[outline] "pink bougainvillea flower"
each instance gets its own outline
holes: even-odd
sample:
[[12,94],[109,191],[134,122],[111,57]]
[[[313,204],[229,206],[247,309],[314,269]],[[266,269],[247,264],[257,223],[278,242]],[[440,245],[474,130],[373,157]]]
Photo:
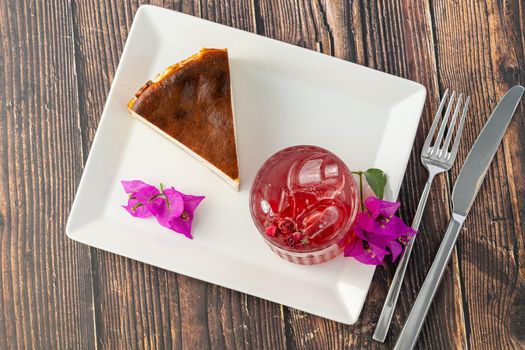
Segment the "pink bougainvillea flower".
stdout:
[[145,218],[154,216],[159,224],[174,231],[184,234],[187,238],[192,238],[191,233],[191,226],[195,209],[204,198],[203,196],[195,196],[183,194],[172,187],[165,190],[161,183],[160,189],[138,180],[121,181],[124,189],[129,195],[128,204],[122,207],[134,217]]
[[129,194],[133,194],[144,188],[149,188],[153,187],[154,189],[154,186],[149,185],[139,180],[129,180],[131,181],[122,180],[121,183],[124,188],[125,192]]
[[179,192],[182,198],[183,202],[183,209],[178,216],[172,216],[169,221],[169,225],[171,229],[175,231],[183,234],[187,237],[191,239],[193,238],[191,234],[192,223],[194,215],[194,211],[200,203],[205,197],[203,196],[195,196],[184,194]]
[[375,197],[371,196],[366,199],[364,204],[371,216],[374,220],[380,216],[387,218],[392,218],[400,206],[400,202],[391,202],[379,199]]
[[[383,262],[384,256],[388,253],[385,249],[383,252],[379,249],[372,253],[365,241],[360,240],[357,237],[351,241],[349,245],[345,247],[344,255],[353,257],[360,262],[369,265],[381,265]],[[376,254],[379,253],[379,255]]]
[[123,208],[131,215],[135,217],[142,218],[146,218],[152,216],[151,212],[150,212],[148,207],[144,205],[137,200],[132,198],[128,198],[128,204],[126,205],[122,205]]
[[397,240],[391,240],[387,245],[387,246],[391,253],[392,257],[392,261],[395,262],[402,252],[404,248],[404,244]]
[[147,205],[148,202],[154,199],[159,195],[160,195],[160,191],[155,187],[153,186],[149,186],[151,187],[145,187],[138,190],[135,194],[136,199],[141,202]]
[[122,207],[129,213],[134,217],[145,218],[152,216],[152,214],[148,206],[144,203],[144,199],[149,195],[150,197],[158,193],[158,190],[153,186],[147,184],[139,180],[135,180],[131,181],[120,181],[125,191],[129,195],[128,204]]
[[355,222],[353,228],[355,235],[355,239],[345,248],[344,255],[353,257],[364,264],[379,265],[383,263],[386,256],[390,255],[393,262],[395,262],[402,252],[404,247],[410,238],[414,236],[417,232],[405,224],[402,219],[395,215],[400,203],[384,201],[374,197],[370,197],[365,200],[365,211],[358,214]]
[[177,191],[173,188],[164,189],[159,196],[154,195],[147,203],[148,207],[159,223],[161,225],[170,229],[172,228],[169,223],[172,218],[177,217],[182,214],[184,206],[182,197],[181,193]]

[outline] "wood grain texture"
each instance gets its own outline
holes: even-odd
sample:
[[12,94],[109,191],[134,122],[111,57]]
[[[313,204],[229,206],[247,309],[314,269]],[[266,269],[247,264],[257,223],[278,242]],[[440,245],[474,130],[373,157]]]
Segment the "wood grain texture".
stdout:
[[71,10],[68,1],[36,1],[18,2],[0,1],[0,141],[0,264],[0,348],[26,349],[49,348],[92,348],[95,341],[91,286],[91,274],[89,248],[69,240],[64,234],[67,216],[82,170],[82,154],[78,115],[78,101],[71,19]]
[[[433,112],[440,99],[437,87],[436,66],[432,41],[432,25],[428,5],[422,2],[417,3],[406,1],[398,4],[378,1],[364,4],[362,10],[365,19],[367,64],[372,67],[422,83],[428,89],[427,101],[422,117],[420,128],[414,144],[411,158],[399,197],[404,206],[400,210],[408,223],[415,213],[409,208],[416,208],[427,174],[419,162],[419,153],[434,116]],[[387,343],[387,348],[392,347],[421,285],[427,269],[430,265],[440,240],[448,215],[448,190],[445,182],[437,178],[431,193],[432,206],[427,209],[420,230],[422,238],[418,238],[409,268]],[[462,348],[463,330],[461,319],[462,313],[456,306],[441,317],[430,318],[421,336],[419,344],[422,349],[449,349],[455,346]],[[372,330],[379,315],[388,286],[394,273],[393,269],[380,269],[376,274],[368,302],[370,310],[362,317],[369,320]],[[438,295],[435,301],[435,306],[451,302],[457,299],[459,284],[455,283],[451,274],[447,274],[443,281],[444,295]]]
[[[254,0],[188,1],[84,0],[37,2],[39,1],[0,1],[0,141],[0,272],[0,348],[281,349],[387,349],[393,346],[435,254],[449,215],[449,194],[461,164],[491,110],[508,87],[525,80],[525,4],[520,0],[478,2],[380,0]],[[428,89],[427,101],[400,195],[403,206],[400,214],[410,222],[427,175],[419,162],[419,153],[443,90],[449,88],[472,94],[473,100],[458,161],[449,175],[439,177],[435,183],[387,342],[383,345],[370,339],[395,268],[390,265],[378,268],[359,321],[351,327],[74,243],[64,237],[64,227],[73,196],[135,13],[142,3],[150,3],[291,43],[420,82]],[[418,343],[420,349],[525,349],[525,179],[525,111],[522,103],[489,172],[477,202],[468,219]]]
[[[521,140],[525,139],[523,103],[510,126],[509,131],[495,157],[476,202],[467,220],[458,244],[460,277],[462,288],[469,347],[474,349],[495,348],[515,349],[524,348],[523,327],[524,282],[523,251],[524,224],[522,220],[524,199],[518,200],[517,192],[523,193],[525,186],[517,171],[524,171],[525,149]],[[465,128],[464,144],[469,145],[473,143],[484,122],[499,99],[512,86],[525,80],[523,56],[523,1],[498,2],[489,1],[468,3],[434,3],[437,50],[437,58],[440,63],[439,75],[443,85],[454,87],[473,95],[470,117]],[[452,179],[458,174],[459,167],[455,166],[451,174]],[[466,154],[467,148],[463,147],[460,157]]]
[[[367,25],[367,38],[368,65],[390,73],[420,82],[427,88],[427,102],[423,113],[419,131],[416,138],[399,198],[403,205],[401,212],[408,223],[412,217],[427,176],[419,160],[420,151],[434,117],[434,113],[440,100],[440,92],[437,73],[439,62],[435,56],[433,26],[431,9],[427,3],[406,1],[398,3],[378,1],[365,4],[363,11]],[[445,176],[439,176],[434,182],[430,197],[432,203],[426,209],[420,229],[421,235],[417,240],[405,280],[387,344],[393,346],[420,288],[437,250],[450,215],[448,201],[451,187]],[[443,278],[441,287],[430,310],[435,316],[428,318],[418,344],[421,349],[463,349],[466,345],[466,332],[463,319],[461,288],[458,277],[458,263],[456,254],[453,254],[452,260]],[[370,313],[372,323],[378,319],[380,309],[394,272],[392,268],[388,272],[386,280],[377,280],[376,291],[385,288],[384,292],[378,295],[375,303],[372,297],[367,301],[377,308],[376,314]]]

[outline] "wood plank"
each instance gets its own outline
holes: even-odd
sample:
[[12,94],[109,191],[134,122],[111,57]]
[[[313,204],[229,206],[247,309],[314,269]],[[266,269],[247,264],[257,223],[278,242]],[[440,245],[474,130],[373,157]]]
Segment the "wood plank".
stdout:
[[0,348],[26,349],[33,348],[93,348],[95,339],[94,331],[89,249],[68,239],[65,234],[66,220],[82,169],[82,155],[78,116],[78,102],[70,2],[57,0],[48,2],[32,1],[18,2],[0,1],[0,138],[2,146],[0,152],[0,245]]
[[[281,349],[285,347],[283,311],[281,306],[236,292],[162,270],[118,256],[93,249],[93,268],[98,344],[101,348],[125,347],[154,348],[168,347],[198,349],[214,348],[237,349],[247,348],[266,349]],[[92,1],[78,2],[74,8],[75,36],[77,43],[77,63],[79,80],[81,85],[80,93],[84,150],[89,150],[113,76],[134,14],[138,8],[136,2]],[[250,1],[220,2],[182,2],[153,3],[169,8],[253,32],[255,24]]]
[[[427,101],[399,198],[402,204],[401,213],[408,223],[413,216],[427,175],[419,160],[420,151],[427,134],[440,98],[440,92],[436,72],[438,63],[435,59],[434,42],[432,27],[431,9],[428,3],[404,1],[400,3],[376,1],[363,6],[366,23],[371,27],[367,43],[375,43],[369,50],[369,65],[384,71],[420,82],[427,88]],[[440,176],[435,180],[428,205],[420,229],[421,236],[417,239],[414,252],[412,256],[387,342],[388,347],[393,346],[415,299],[438,248],[449,216],[449,195],[451,188],[446,176]],[[418,342],[419,347],[425,349],[463,349],[466,345],[466,331],[464,326],[461,287],[459,281],[457,256],[454,252],[451,265],[444,275],[441,288],[436,297]],[[376,315],[372,322],[377,321],[387,290],[378,299]],[[381,286],[390,284],[394,271],[390,269],[387,276],[388,283],[380,282]],[[369,304],[374,301],[370,297]]]
[[[181,347],[183,334],[177,277],[162,270],[115,255],[92,248],[96,323],[99,348],[144,348]],[[138,8],[138,4],[133,2],[94,1],[77,3],[74,8],[75,36],[77,47],[77,66],[79,81],[81,86],[79,90],[82,114],[82,128],[86,153],[90,148],[102,111],[134,14]],[[202,339],[207,343],[207,337]]]
[[[460,273],[468,334],[468,346],[474,349],[497,348],[516,349],[525,347],[524,309],[525,301],[525,273],[523,252],[525,231],[523,197],[525,190],[525,183],[519,174],[525,170],[525,140],[524,107],[523,102],[516,114],[488,173],[476,202],[467,220],[458,244]],[[466,127],[465,138],[459,157],[464,157],[497,101],[512,85],[525,81],[524,60],[524,3],[519,1],[465,3],[433,2],[439,72],[443,86],[450,86],[469,93],[473,97],[471,111]],[[455,166],[452,172],[452,178],[456,177],[460,166]]]
[[[285,1],[260,1],[256,3],[257,23],[257,32],[262,35],[303,47],[333,55],[337,57],[356,61],[363,60],[363,44],[361,36],[360,17],[352,15],[352,10],[346,2],[339,1],[329,5],[318,1],[312,2],[298,0],[293,2]],[[285,314],[289,320],[286,324],[286,334],[289,347],[300,349],[341,348],[349,346],[354,347],[359,346],[360,339],[359,335],[352,334],[353,330],[359,328],[349,327],[295,309],[285,308]],[[370,339],[370,334],[365,335]]]

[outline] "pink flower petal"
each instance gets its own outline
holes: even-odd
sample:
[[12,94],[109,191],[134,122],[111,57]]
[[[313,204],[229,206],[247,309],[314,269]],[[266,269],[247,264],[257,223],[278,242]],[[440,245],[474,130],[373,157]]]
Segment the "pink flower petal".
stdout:
[[375,197],[369,197],[364,201],[365,206],[368,210],[373,219],[375,219],[382,215],[385,218],[389,218],[393,217],[395,213],[398,209],[401,203],[397,202],[392,202],[381,200]]
[[190,218],[184,219],[180,217],[175,217],[171,219],[170,224],[170,228],[175,231],[182,234],[191,239],[193,238],[191,234],[192,223],[193,219],[192,217]]
[[402,219],[396,216],[395,216],[390,219],[388,223],[386,223],[385,230],[389,233],[392,238],[393,239],[397,239],[398,237],[405,236],[412,237],[416,232],[411,227],[406,225]]
[[145,204],[153,215],[156,217],[162,215],[166,210],[166,203],[165,199],[161,197],[158,197],[153,199],[147,200]]
[[355,239],[345,248],[344,253],[344,257],[353,257],[358,261],[364,264],[371,265],[381,265],[382,261],[373,256],[367,251],[365,249],[363,245],[363,241],[359,240],[360,239]]
[[203,196],[197,196],[189,195],[179,192],[177,192],[181,195],[183,202],[183,209],[181,213],[176,217],[171,218],[169,224],[171,229],[175,231],[184,234],[187,238],[192,238],[191,232],[193,219],[195,210],[200,203],[205,197]]
[[184,202],[184,210],[188,211],[193,213],[202,200],[205,199],[205,196],[196,196],[180,193]]
[[401,242],[406,242],[417,233],[401,219],[395,213],[399,207],[399,203],[384,201],[371,197],[365,201],[366,211],[358,214],[353,228],[356,238],[349,246],[345,248],[345,256],[351,256],[366,264],[377,265],[383,263],[386,256],[390,255],[394,263],[403,251],[405,245]]
[[156,187],[152,186],[148,186],[140,189],[136,192],[133,193],[134,197],[140,202],[145,204],[160,194],[160,192]]
[[403,245],[399,242],[395,240],[390,242],[389,241],[388,247],[391,253],[392,257],[392,262],[394,262],[395,263],[402,252],[403,250]]
[[358,213],[357,217],[356,218],[356,225],[365,231],[370,232],[379,232],[381,229],[380,223],[370,216],[370,214],[366,213]]
[[174,190],[167,189],[164,191],[166,198],[162,197],[158,197],[148,202],[148,206],[150,207],[150,210],[157,220],[159,224],[163,226],[171,229],[170,220],[181,215],[183,211],[183,202],[182,197],[180,193]]
[[129,199],[128,203],[126,206],[122,206],[129,214],[135,217],[142,218],[146,218],[152,216],[151,212],[149,210],[146,206],[142,205],[137,205],[140,203],[136,200],[134,199]]
[[382,262],[384,261],[385,256],[389,255],[389,252],[384,245],[377,245],[371,242],[368,242],[369,250],[371,250],[370,254],[377,259]]
[[133,193],[137,192],[143,188],[148,187],[153,187],[139,180],[134,180],[128,181],[122,180],[121,183],[126,193]]
[[164,193],[169,202],[170,206],[170,216],[180,216],[184,210],[185,208],[185,204],[183,196],[180,192],[177,191],[172,187],[165,190]]

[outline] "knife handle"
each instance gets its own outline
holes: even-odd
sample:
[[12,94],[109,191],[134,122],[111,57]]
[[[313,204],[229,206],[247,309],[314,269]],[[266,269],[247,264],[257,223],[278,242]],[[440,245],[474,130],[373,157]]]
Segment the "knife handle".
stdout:
[[465,218],[464,216],[454,214],[448,226],[442,242],[430,269],[420,291],[393,350],[400,350],[413,349],[416,343],[424,321],[433,299],[441,281],[443,275],[451,256],[452,252]]

